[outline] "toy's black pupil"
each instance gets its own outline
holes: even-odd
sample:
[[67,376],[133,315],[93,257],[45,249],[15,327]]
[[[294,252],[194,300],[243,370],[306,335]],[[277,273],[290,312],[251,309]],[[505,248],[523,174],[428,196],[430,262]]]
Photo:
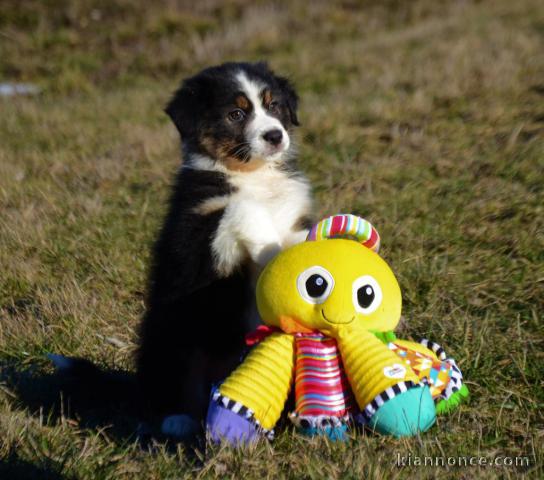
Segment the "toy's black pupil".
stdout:
[[327,288],[328,284],[324,277],[318,274],[312,274],[306,281],[306,289],[309,296],[313,298],[317,298],[323,295]]
[[363,308],[367,308],[371,305],[374,300],[375,296],[374,289],[369,285],[365,285],[358,289],[357,293],[357,297],[359,305]]

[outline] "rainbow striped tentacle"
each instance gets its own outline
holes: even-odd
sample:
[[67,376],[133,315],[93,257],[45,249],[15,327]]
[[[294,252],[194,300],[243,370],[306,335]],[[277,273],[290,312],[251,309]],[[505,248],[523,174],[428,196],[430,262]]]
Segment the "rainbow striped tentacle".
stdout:
[[338,426],[345,423],[349,418],[355,406],[351,390],[342,366],[341,357],[335,340],[318,333],[310,334],[295,334],[295,343],[296,358],[295,363],[295,411],[290,415],[292,422],[304,428]]
[[355,215],[347,214],[339,214],[325,218],[311,228],[306,241],[312,241],[328,239],[336,237],[353,237],[368,248],[377,253],[380,246],[380,237],[376,229],[366,220]]

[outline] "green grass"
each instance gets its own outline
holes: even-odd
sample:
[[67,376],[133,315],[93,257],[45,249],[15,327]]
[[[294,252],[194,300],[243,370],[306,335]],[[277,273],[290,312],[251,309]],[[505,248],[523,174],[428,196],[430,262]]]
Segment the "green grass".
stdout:
[[[412,1],[254,2],[239,0],[198,2],[85,0],[80,2],[3,0],[0,9],[0,80],[38,83],[44,93],[34,97],[0,98],[0,478],[8,478],[348,478],[486,478],[543,477],[544,423],[544,326],[544,4],[537,0],[461,2]],[[90,424],[79,415],[56,411],[40,400],[51,369],[43,357],[47,351],[82,356],[109,367],[131,370],[136,328],[142,312],[149,249],[164,213],[168,186],[179,163],[177,135],[161,110],[182,77],[225,59],[263,59],[293,78],[301,95],[300,160],[313,183],[319,213],[353,212],[371,219],[382,235],[384,255],[400,279],[404,301],[403,337],[427,336],[440,343],[458,360],[472,394],[471,401],[420,438],[398,440],[358,434],[348,445],[309,440],[286,430],[276,441],[244,452],[214,447],[193,452],[158,443],[153,451],[142,450],[128,434],[118,434],[120,424],[130,433],[137,422],[116,411],[110,422]],[[529,456],[530,468],[503,467],[397,468],[397,453],[414,455]]]

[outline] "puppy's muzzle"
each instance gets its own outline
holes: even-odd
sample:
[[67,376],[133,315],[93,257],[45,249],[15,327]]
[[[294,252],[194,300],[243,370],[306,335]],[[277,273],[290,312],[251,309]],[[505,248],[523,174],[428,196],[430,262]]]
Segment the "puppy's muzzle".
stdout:
[[268,143],[275,147],[276,147],[281,144],[281,143],[283,139],[283,134],[281,130],[279,129],[273,129],[266,132],[262,135],[262,138]]

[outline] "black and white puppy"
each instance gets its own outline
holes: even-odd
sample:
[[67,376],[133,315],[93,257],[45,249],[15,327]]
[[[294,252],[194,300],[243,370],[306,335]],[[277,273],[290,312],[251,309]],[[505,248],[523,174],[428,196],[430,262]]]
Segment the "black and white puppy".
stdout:
[[227,376],[237,364],[243,348],[244,335],[255,328],[259,321],[254,304],[254,285],[258,272],[280,249],[304,240],[310,225],[311,198],[308,182],[295,168],[292,130],[297,124],[297,95],[287,79],[275,75],[265,63],[228,63],[206,69],[184,81],[166,109],[181,135],[184,162],[177,175],[167,216],[155,246],[149,284],[147,312],[141,324],[139,349],[137,353],[137,372],[147,417],[164,418],[163,432],[184,436],[204,419],[212,384]]

